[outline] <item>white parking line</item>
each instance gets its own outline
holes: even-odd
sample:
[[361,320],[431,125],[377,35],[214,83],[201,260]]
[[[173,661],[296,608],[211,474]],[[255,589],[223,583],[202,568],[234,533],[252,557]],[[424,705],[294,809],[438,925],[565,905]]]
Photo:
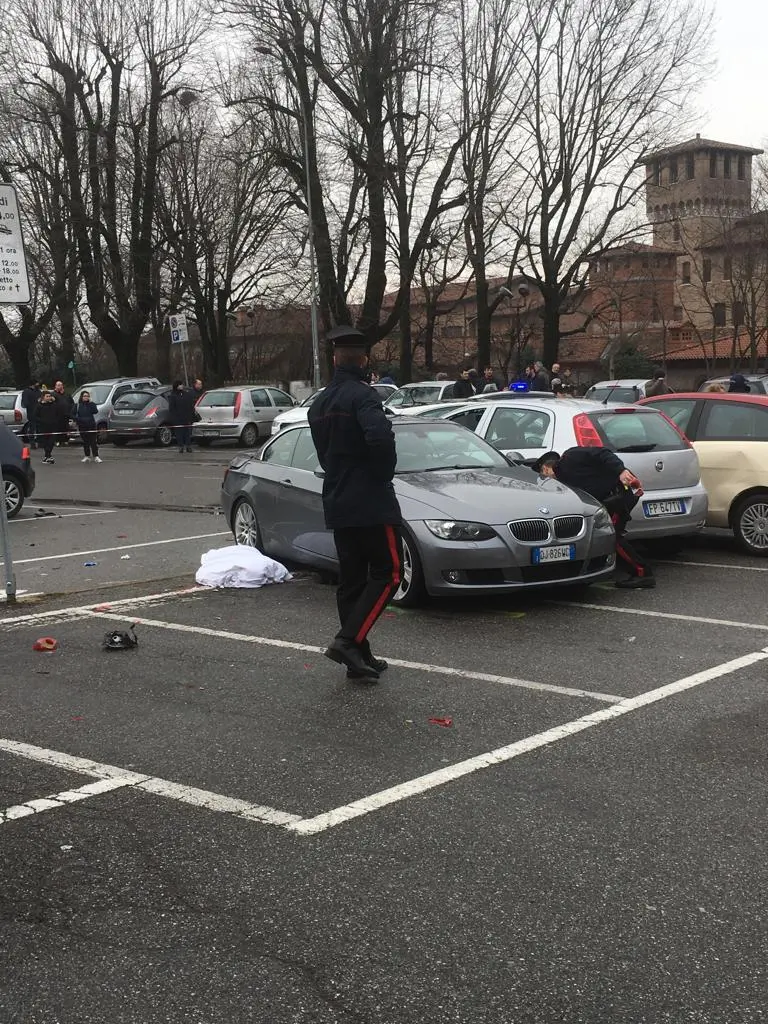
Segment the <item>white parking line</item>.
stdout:
[[136,784],[131,775],[117,775],[90,783],[76,789],[67,790],[48,797],[30,800],[22,804],[9,807],[4,811],[0,811],[0,824],[2,824],[45,811],[63,807],[72,803],[79,802],[93,796],[99,795]]
[[629,606],[624,607],[580,602],[549,601],[548,603],[557,606],[575,609],[585,609],[646,617],[689,622],[698,624],[722,626],[757,631],[768,631],[768,624],[751,623],[739,621],[650,610]]
[[497,749],[462,761],[320,814],[307,818],[271,807],[133,772],[122,768],[8,739],[0,739],[0,751],[52,766],[98,777],[99,782],[7,809],[0,817],[0,823],[11,821],[116,789],[130,787],[202,808],[265,824],[281,827],[302,836],[313,835],[487,768],[493,767],[704,684],[768,659],[767,647],[631,698]]
[[[389,665],[433,674],[491,683],[543,692],[555,693],[561,696],[571,696],[596,700],[608,703],[617,703],[622,700],[621,696],[577,688],[566,687],[480,672],[387,657]],[[144,618],[132,618],[138,624],[150,627],[213,637],[228,640],[318,654],[323,654],[325,647],[199,626]],[[111,621],[125,619],[125,615],[93,610],[83,612],[88,617],[107,619]]]
[[49,512],[55,512],[54,516],[21,515],[10,521],[12,525],[19,525],[34,522],[38,522],[48,519],[53,519],[77,518],[84,516],[114,514],[119,510],[115,509],[82,509],[76,512],[60,512],[56,509],[44,509],[41,505],[36,508]]
[[741,572],[745,571],[768,572],[768,567],[748,566],[736,563],[712,563],[687,560],[667,559],[669,560],[653,560],[658,564],[664,564],[678,566],[712,568],[722,570],[729,570]]
[[[153,794],[221,813],[226,813],[267,824],[286,826],[300,820],[300,816],[266,806],[179,784],[155,777],[126,770],[122,768],[13,740],[0,739],[0,751],[51,766],[98,777],[100,781],[41,800],[30,801],[16,808],[10,808],[5,813],[8,821],[57,807],[97,794],[120,788],[133,787]],[[0,817],[0,823],[7,819]]]
[[208,588],[197,586],[192,586],[181,589],[125,598],[114,600],[104,600],[87,606],[72,606],[60,609],[37,612],[0,619],[0,628],[31,624],[51,620],[59,620],[63,621],[86,616],[90,611],[105,609],[115,609],[163,602],[170,599],[189,596],[209,592]]
[[287,826],[290,830],[303,835],[314,834],[473,773],[505,762],[650,705],[707,682],[717,679],[768,658],[768,648],[741,657],[695,674],[600,710],[489,752],[454,764],[311,818],[305,818]]
[[156,546],[227,536],[232,536],[229,530],[199,535],[192,535],[184,537],[165,539],[155,541],[98,549],[91,549],[54,555],[43,556],[27,559],[15,559],[13,564],[18,565],[37,563],[47,561],[81,557],[85,555],[93,555],[140,549]]

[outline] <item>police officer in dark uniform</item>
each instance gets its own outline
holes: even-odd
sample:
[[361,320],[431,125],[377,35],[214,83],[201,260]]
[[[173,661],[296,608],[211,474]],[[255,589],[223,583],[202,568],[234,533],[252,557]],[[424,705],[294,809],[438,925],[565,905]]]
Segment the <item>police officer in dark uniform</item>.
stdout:
[[584,490],[603,504],[611,516],[617,535],[616,554],[630,572],[629,578],[617,580],[615,586],[625,589],[647,589],[656,587],[656,580],[652,570],[626,539],[625,533],[632,509],[643,492],[640,482],[616,455],[608,449],[599,447],[574,447],[561,454],[550,452],[538,459],[536,467],[541,474],[554,477],[567,486]]
[[349,678],[376,682],[387,663],[373,657],[367,637],[370,630],[400,585],[402,566],[401,513],[392,483],[396,464],[394,432],[377,393],[365,382],[368,362],[366,336],[351,326],[340,326],[326,335],[334,347],[335,377],[310,406],[308,419],[323,474],[323,501],[326,525],[333,530],[340,568],[340,583],[336,597],[341,627],[324,655],[347,668]]

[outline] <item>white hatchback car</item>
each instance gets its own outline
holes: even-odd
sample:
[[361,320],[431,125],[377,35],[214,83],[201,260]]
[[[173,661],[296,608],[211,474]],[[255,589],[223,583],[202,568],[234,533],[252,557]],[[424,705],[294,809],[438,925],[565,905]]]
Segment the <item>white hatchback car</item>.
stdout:
[[532,464],[548,450],[562,452],[571,447],[606,447],[617,453],[628,468],[641,480],[645,494],[633,511],[628,531],[631,536],[649,539],[677,537],[697,533],[704,527],[708,509],[707,493],[701,481],[698,457],[690,442],[663,413],[650,420],[645,414],[649,407],[606,405],[585,400],[567,399],[554,401],[522,398],[513,402],[491,403],[475,400],[462,405],[436,406],[418,411],[420,416],[449,419],[473,430],[510,458]]

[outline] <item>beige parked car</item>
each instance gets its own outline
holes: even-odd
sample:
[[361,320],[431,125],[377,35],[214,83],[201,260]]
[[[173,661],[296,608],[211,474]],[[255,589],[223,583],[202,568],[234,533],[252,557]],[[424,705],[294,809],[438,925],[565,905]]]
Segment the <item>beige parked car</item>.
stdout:
[[215,440],[226,440],[237,443],[243,447],[251,447],[270,436],[272,423],[278,414],[294,407],[297,403],[289,394],[275,387],[246,385],[224,387],[206,391],[197,402],[196,409],[201,419],[193,425],[193,439],[202,446],[208,446]]
[[708,526],[731,529],[741,548],[753,555],[768,556],[768,395],[705,393],[668,394],[643,400],[640,405],[651,405],[666,414],[690,439],[699,457],[702,481],[709,495]]

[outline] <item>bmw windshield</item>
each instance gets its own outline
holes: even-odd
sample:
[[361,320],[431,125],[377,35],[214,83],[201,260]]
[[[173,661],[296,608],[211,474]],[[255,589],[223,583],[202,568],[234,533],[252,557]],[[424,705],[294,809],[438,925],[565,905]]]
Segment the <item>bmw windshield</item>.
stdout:
[[476,469],[494,469],[509,468],[510,464],[503,456],[486,442],[471,432],[453,424],[431,421],[420,423],[394,424],[397,455],[397,475],[442,470]]

